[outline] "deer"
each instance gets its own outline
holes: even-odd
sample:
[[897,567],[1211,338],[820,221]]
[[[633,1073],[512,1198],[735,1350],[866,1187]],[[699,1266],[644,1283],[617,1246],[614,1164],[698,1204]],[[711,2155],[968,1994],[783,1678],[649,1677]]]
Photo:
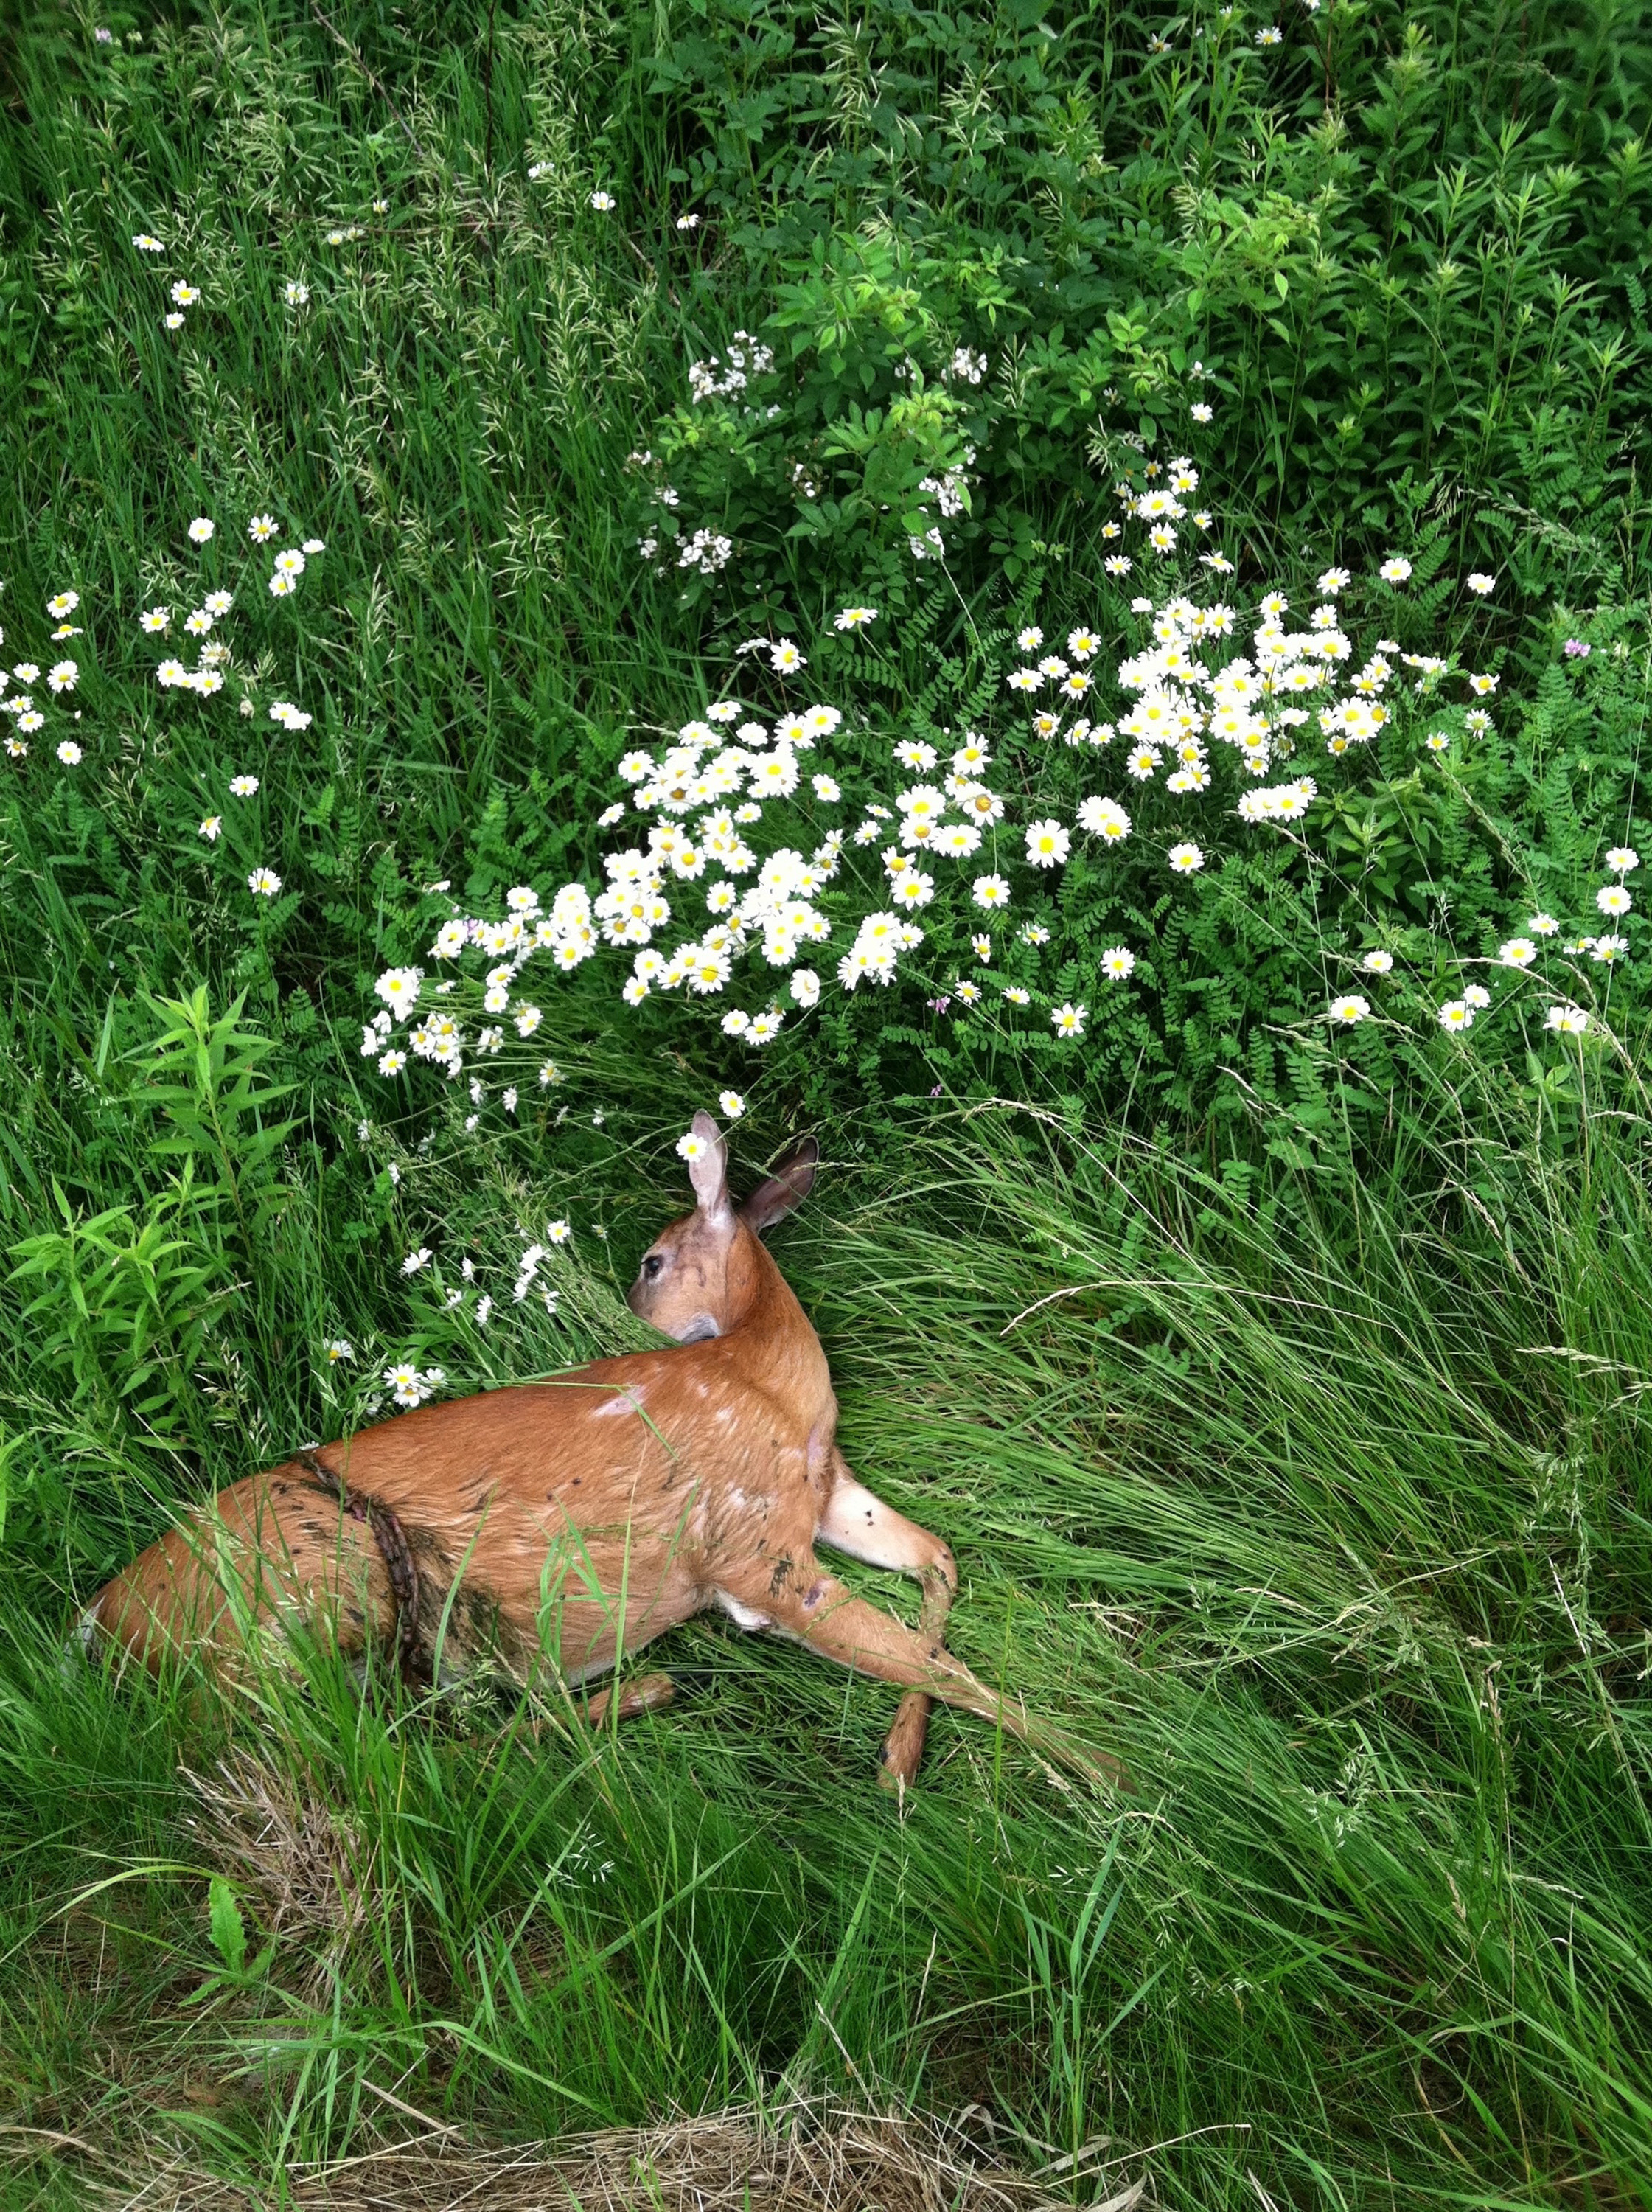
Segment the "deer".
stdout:
[[[548,1379],[421,1406],[243,1479],[175,1525],[102,1589],[81,1619],[82,1645],[112,1643],[152,1671],[186,1645],[222,1672],[249,1645],[295,1621],[347,1658],[380,1639],[410,1680],[446,1682],[486,1656],[520,1680],[544,1673],[581,1698],[589,1728],[669,1705],[672,1679],[655,1671],[591,1695],[587,1686],[695,1615],[717,1608],[744,1632],[773,1635],[903,1692],[882,1750],[880,1781],[902,1794],[915,1781],[934,1699],[977,1717],[1028,1744],[1042,1763],[1117,1781],[1119,1770],[979,1680],[944,1645],[958,1572],[949,1545],[889,1505],[855,1476],[836,1443],[838,1406],[822,1343],[762,1239],[811,1194],[820,1151],[812,1137],[795,1143],[740,1205],[730,1196],[726,1142],[710,1114],[697,1113],[684,1146],[695,1204],[647,1247],[626,1302],[668,1342],[660,1348],[599,1359]],[[857,1596],[818,1561],[817,1546],[915,1578],[921,1592],[916,1630]]]

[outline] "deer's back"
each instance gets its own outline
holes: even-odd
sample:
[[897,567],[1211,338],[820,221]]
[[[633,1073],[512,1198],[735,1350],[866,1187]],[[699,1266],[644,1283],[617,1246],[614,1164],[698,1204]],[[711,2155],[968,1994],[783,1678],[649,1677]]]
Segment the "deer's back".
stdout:
[[[724,1341],[598,1361],[567,1375],[419,1408],[320,1447],[320,1461],[351,1498],[390,1507],[404,1530],[428,1598],[440,1601],[456,1586],[525,1645],[550,1600],[558,1605],[568,1632],[596,1650],[609,1638],[612,1600],[623,1589],[633,1641],[689,1616],[754,1556],[778,1562],[807,1553],[823,1499],[811,1437],[820,1428],[820,1408],[762,1388]],[[386,1613],[372,1540],[295,1461],[220,1492],[212,1517],[269,1556],[281,1556],[295,1586],[329,1587],[337,1576],[339,1544],[374,1583],[367,1613]],[[127,1596],[174,1620],[216,1603],[201,1578],[199,1537],[183,1528],[159,1540],[105,1592],[99,1607],[106,1627],[128,1613]]]
[[576,1546],[588,1576],[610,1590],[676,1577],[708,1587],[727,1552],[809,1542],[822,1499],[811,1465],[809,1415],[750,1380],[721,1345],[606,1358],[542,1383],[525,1384],[420,1408],[324,1448],[324,1456],[354,1491],[382,1501],[471,1579],[493,1586],[513,1611],[538,1589],[548,1551]]

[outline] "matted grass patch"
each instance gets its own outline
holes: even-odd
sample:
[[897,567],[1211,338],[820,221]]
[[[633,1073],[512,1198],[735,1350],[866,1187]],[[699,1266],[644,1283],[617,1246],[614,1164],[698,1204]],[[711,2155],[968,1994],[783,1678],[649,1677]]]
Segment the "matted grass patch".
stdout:
[[[597,2130],[562,2141],[490,2148],[469,2146],[447,2129],[338,2161],[288,2166],[278,2189],[226,2181],[200,2169],[190,2154],[155,2147],[145,2160],[105,2172],[98,2163],[84,2178],[84,2203],[110,2212],[262,2212],[278,2204],[318,2212],[1036,2212],[1060,2201],[1049,2185],[1000,2160],[978,2108],[951,2126],[933,2119],[812,2101],[762,2112],[750,2106],[671,2120],[651,2128]],[[1123,2212],[1151,2194],[1145,2165],[1102,2139],[1088,2147],[1078,2169],[1088,2185],[1109,2177],[1104,2212]],[[71,2137],[40,2144],[67,2156],[82,2155]]]

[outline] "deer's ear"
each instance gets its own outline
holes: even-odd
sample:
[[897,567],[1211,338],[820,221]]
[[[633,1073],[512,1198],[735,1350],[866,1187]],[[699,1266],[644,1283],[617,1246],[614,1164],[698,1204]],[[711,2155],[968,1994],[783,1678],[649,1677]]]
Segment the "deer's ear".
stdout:
[[819,1145],[814,1138],[807,1136],[792,1147],[772,1174],[751,1193],[738,1210],[743,1219],[759,1236],[789,1213],[811,1194],[819,1157]]
[[690,1133],[700,1140],[704,1149],[689,1164],[690,1179],[701,1212],[710,1218],[726,1215],[731,1209],[726,1186],[727,1154],[725,1141],[714,1119],[704,1110],[694,1115]]

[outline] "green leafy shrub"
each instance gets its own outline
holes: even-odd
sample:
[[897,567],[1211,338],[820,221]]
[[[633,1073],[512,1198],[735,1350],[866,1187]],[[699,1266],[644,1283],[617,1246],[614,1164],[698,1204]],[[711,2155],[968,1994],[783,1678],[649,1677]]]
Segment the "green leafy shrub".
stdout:
[[[653,58],[653,77],[690,138],[676,177],[702,219],[703,273],[685,303],[689,326],[719,361],[734,317],[775,351],[773,370],[732,398],[712,394],[658,421],[633,519],[648,562],[695,608],[715,594],[731,625],[817,619],[834,592],[901,604],[908,540],[938,526],[941,483],[962,478],[963,509],[943,532],[965,594],[1022,573],[1056,542],[1094,557],[1116,455],[1184,446],[1220,484],[1222,505],[1278,554],[1305,525],[1327,555],[1400,526],[1406,477],[1427,481],[1462,568],[1505,562],[1524,599],[1645,561],[1644,524],[1614,544],[1589,518],[1625,488],[1648,420],[1646,54],[1619,18],[1580,41],[1569,10],[1461,14],[1340,5],[1260,28],[1235,10],[1197,10],[1155,33],[1134,17],[1001,9],[969,18],[873,5],[838,26],[801,7],[765,10],[761,27],[714,0],[697,32]],[[730,539],[729,567],[712,579],[671,551],[708,528]],[[1495,137],[1478,118],[1510,117]]]

